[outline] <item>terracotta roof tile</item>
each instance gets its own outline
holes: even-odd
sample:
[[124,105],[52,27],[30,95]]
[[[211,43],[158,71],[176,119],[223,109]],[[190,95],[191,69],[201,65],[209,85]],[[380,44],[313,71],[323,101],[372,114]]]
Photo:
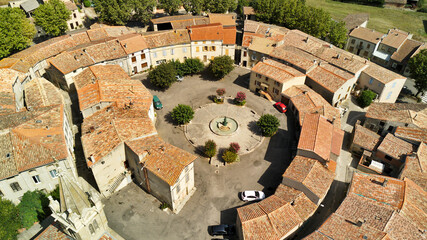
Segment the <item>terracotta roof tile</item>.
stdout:
[[377,147],[380,142],[381,136],[374,132],[358,124],[356,124],[354,130],[354,136],[352,144],[355,144],[367,150],[372,151],[376,150]]
[[370,62],[369,65],[363,72],[383,83],[386,84],[397,79],[401,79],[406,80],[406,77],[403,76],[393,72],[374,63]]
[[191,41],[212,40],[223,40],[224,38],[223,26],[219,23],[215,23],[213,24],[201,25],[197,25],[188,27]]
[[353,179],[350,188],[349,192],[365,198],[368,200],[391,206],[395,208],[401,208],[403,202],[404,192],[404,181],[388,177],[376,175],[372,175],[360,172],[355,172],[353,175]]
[[116,102],[120,108],[131,103],[135,106],[148,111],[152,103],[152,96],[140,81],[130,79],[130,78],[119,65],[95,65],[97,66],[92,66],[86,69],[74,78],[76,88],[79,99],[79,103],[81,111],[94,105],[100,102]]
[[16,106],[15,95],[12,87],[17,78],[21,78],[25,75],[20,72],[10,69],[6,69],[8,68],[2,69],[0,67],[0,114],[7,113],[11,113],[17,111]]
[[78,9],[75,3],[71,1],[68,1],[64,2],[64,3],[66,7],[69,11],[73,11]]
[[375,31],[375,30],[362,27],[356,27],[350,32],[349,36],[370,42],[376,44],[381,41],[381,39],[385,34],[378,32]]
[[50,82],[44,78],[37,78],[32,80],[25,85],[25,94],[26,104],[28,108],[33,108],[52,105],[63,104],[65,103],[62,95],[59,91],[57,87],[56,87]]
[[[148,117],[147,113],[148,112],[135,107],[126,108],[118,107],[115,103],[98,111],[92,115],[84,119],[82,126],[82,144],[89,168],[122,143],[125,141],[150,134],[155,133],[155,128],[152,122]],[[132,129],[128,127],[132,125]]]
[[234,26],[228,27],[224,26],[223,28],[224,36],[223,40],[223,44],[229,44],[231,45],[236,43],[236,32],[237,34],[236,27]]
[[185,28],[181,30],[170,31],[166,31],[150,32],[143,35],[142,35],[144,38],[147,44],[150,49],[155,48],[168,46],[173,45],[190,43],[190,37],[188,32]]
[[[262,34],[258,34],[250,32],[244,32],[242,40],[242,47],[246,47],[247,49],[251,44],[252,40],[254,36],[257,37],[263,37],[263,35]],[[1,60],[0,62],[1,64]]]
[[315,114],[317,113],[322,115],[332,122],[335,127],[340,128],[341,126],[341,118],[340,113],[338,109],[332,106],[320,95],[307,86],[305,85],[296,85],[298,86],[293,86],[284,91],[282,94],[289,98],[293,105],[298,111],[299,117],[298,116],[300,126],[302,126],[304,120],[305,114]]
[[427,104],[396,103],[377,103],[375,102],[370,105],[366,113],[366,118],[369,118],[383,120],[394,122],[406,123],[411,124],[421,128],[427,128]]
[[397,51],[392,54],[391,59],[398,62],[402,63],[406,63],[413,55],[413,54],[417,52],[417,50],[425,46],[425,43],[419,42],[411,39],[407,39],[403,44]]
[[270,54],[272,57],[283,60],[292,64],[302,69],[307,72],[308,71],[317,65],[318,61],[318,58],[307,53],[302,50],[297,48],[293,46],[288,46],[284,45],[286,46],[281,46],[274,48],[274,49]]
[[118,38],[122,47],[127,54],[135,53],[136,52],[141,51],[148,48],[144,38],[139,34],[133,33],[135,34],[130,34],[122,36]]
[[154,18],[150,20],[153,24],[158,24],[171,22],[176,21],[188,20],[203,19],[207,19],[208,21],[208,18],[203,16],[182,15],[181,15],[176,15],[172,16],[167,16],[158,18]]
[[[401,214],[400,214],[396,212],[395,213],[390,220],[385,230],[390,236],[392,239],[396,240],[417,239],[426,239],[426,238],[425,234],[422,234],[415,224],[410,220],[405,217]],[[424,229],[421,230],[425,230],[425,227]]]
[[4,179],[18,174],[19,172],[17,169],[13,152],[13,145],[10,133],[1,133],[0,136],[0,165],[2,166],[0,169],[0,179]]
[[378,147],[377,151],[380,151],[396,159],[401,159],[404,155],[409,154],[414,150],[414,149],[413,145],[392,135],[391,133],[388,133],[384,139]]
[[304,157],[300,156],[296,156],[291,163],[282,176],[284,178],[288,178],[300,183],[306,187],[312,192],[317,195],[322,200],[326,195],[334,178],[335,174],[320,164],[317,160]]
[[146,152],[147,154],[141,159],[140,163],[150,170],[151,172],[159,177],[171,186],[175,184],[181,173],[187,165],[194,161],[197,157],[183,150],[165,142],[157,135],[155,135],[135,140],[127,141],[126,144],[129,148],[139,156],[143,156]]
[[304,74],[293,68],[286,65],[270,59],[266,59],[266,60],[258,62],[251,70],[252,71],[261,74],[281,83],[284,83],[296,77],[301,77],[305,76]]
[[59,222],[53,222],[45,229],[39,234],[36,236],[35,240],[69,240],[73,239],[64,232],[65,229],[62,226]]
[[405,41],[409,37],[409,33],[396,29],[390,29],[387,34],[383,39],[381,43],[387,45],[396,49],[400,49],[399,48]]
[[402,139],[419,142],[427,142],[427,129],[420,128],[404,127],[398,126],[395,131],[394,135]]
[[254,9],[252,8],[254,7],[249,7],[245,6],[244,8],[243,6],[243,14],[246,15],[254,15],[255,13]]
[[315,204],[302,192],[293,188],[286,186],[282,184],[279,184],[279,185],[275,192],[274,196],[275,196],[291,204],[296,212],[297,212],[300,218],[304,221],[308,219],[314,212],[317,208],[317,205]]
[[220,23],[224,26],[236,26],[236,14],[220,14],[210,13],[208,16],[211,24],[214,23]]
[[406,157],[404,168],[402,170],[401,174],[400,179],[407,178],[411,179],[413,181],[418,185],[424,189],[424,191],[427,191],[427,144],[422,142],[418,148],[417,153]]
[[[195,18],[183,20],[174,20],[170,22],[172,26],[173,29],[185,29],[190,26],[198,25],[209,24],[209,18],[205,17],[200,17],[202,18]],[[192,16],[195,17],[197,16]]]
[[405,179],[405,192],[404,201],[400,213],[407,218],[412,222],[421,230],[427,230],[427,193],[419,186],[415,183],[409,179]]
[[354,77],[354,75],[352,75],[328,64],[321,64],[308,73],[307,72],[307,77],[308,77],[320,85],[324,88],[333,93],[334,93],[342,87],[346,82]]
[[348,14],[343,20],[345,23],[346,29],[350,31],[351,30],[361,25],[365,22],[369,20],[369,14],[367,13],[358,13],[354,14]]

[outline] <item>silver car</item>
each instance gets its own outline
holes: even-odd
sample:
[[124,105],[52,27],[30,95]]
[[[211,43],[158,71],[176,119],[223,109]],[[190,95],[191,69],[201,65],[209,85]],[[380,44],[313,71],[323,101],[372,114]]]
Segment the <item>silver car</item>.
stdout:
[[265,198],[265,196],[264,192],[260,191],[251,190],[249,191],[245,191],[241,192],[240,196],[242,201],[254,201],[261,200]]

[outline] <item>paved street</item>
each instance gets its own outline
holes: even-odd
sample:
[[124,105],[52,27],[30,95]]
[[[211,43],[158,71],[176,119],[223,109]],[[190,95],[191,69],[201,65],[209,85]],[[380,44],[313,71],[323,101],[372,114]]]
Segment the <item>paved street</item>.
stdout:
[[[190,105],[194,108],[210,103],[209,96],[214,95],[217,88],[226,88],[226,96],[234,97],[238,91],[244,91],[247,96],[247,106],[255,111],[260,115],[268,113],[276,115],[280,119],[281,125],[278,133],[270,139],[266,138],[259,147],[252,152],[242,156],[240,162],[219,168],[208,164],[208,159],[199,156],[195,163],[195,180],[197,190],[178,215],[161,211],[159,201],[133,184],[128,186],[104,201],[106,214],[109,221],[109,226],[126,239],[211,239],[207,232],[207,226],[222,223],[236,223],[236,208],[246,204],[238,199],[238,193],[243,190],[264,190],[269,197],[281,181],[281,176],[290,162],[292,146],[296,146],[293,133],[294,120],[291,114],[281,114],[274,108],[270,102],[248,91],[247,87],[248,83],[249,71],[238,67],[222,81],[210,81],[208,75],[185,77],[184,81],[176,83],[169,89],[163,92],[153,88],[147,80],[142,81],[153,95],[157,95],[163,103],[164,108],[157,112],[157,120],[156,125],[159,135],[166,141],[197,155],[196,149],[185,139],[182,127],[172,124],[169,113],[179,103]],[[146,74],[132,77],[134,79],[145,79]]]

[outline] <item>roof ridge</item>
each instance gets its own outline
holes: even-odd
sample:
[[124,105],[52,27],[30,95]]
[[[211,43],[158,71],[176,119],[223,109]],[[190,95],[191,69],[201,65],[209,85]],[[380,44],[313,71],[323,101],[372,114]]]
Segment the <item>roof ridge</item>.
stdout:
[[282,71],[283,71],[294,77],[295,77],[295,75],[284,69],[277,66],[275,66],[271,64],[265,62],[261,62],[263,63],[270,66]]
[[[319,67],[335,76],[340,78],[344,80],[346,80],[346,79],[333,72],[328,70],[328,69],[325,68],[320,65],[317,67]],[[331,65],[335,67],[337,67],[335,65],[331,64],[329,65]]]
[[[258,203],[256,203],[258,206],[264,213],[267,218],[268,221],[272,227],[274,229],[275,233],[276,236],[280,236],[279,232],[276,228],[274,224],[272,222],[272,220],[271,220],[269,215],[263,207]],[[283,207],[284,205],[280,206]],[[284,204],[286,205],[287,204],[289,203]],[[275,209],[276,210],[279,208]],[[273,194],[272,196],[274,196]],[[255,217],[254,219],[256,219]]]

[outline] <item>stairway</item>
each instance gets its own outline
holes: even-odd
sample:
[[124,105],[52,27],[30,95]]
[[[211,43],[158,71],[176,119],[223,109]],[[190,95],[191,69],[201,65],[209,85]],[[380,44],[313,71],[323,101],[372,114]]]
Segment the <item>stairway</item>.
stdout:
[[275,103],[275,102],[272,98],[270,94],[261,90],[258,92],[266,97],[264,98],[267,98],[271,103]]

